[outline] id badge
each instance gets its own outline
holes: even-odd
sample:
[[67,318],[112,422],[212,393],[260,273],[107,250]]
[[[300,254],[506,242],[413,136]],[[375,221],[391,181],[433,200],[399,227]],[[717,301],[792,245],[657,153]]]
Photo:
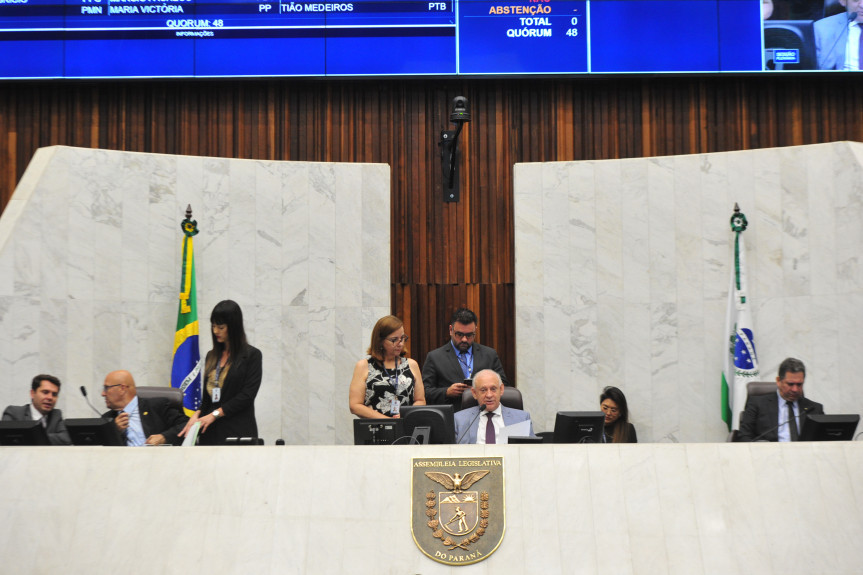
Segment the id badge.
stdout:
[[215,404],[216,403],[220,402],[221,391],[221,387],[214,387],[212,391],[212,400]]
[[400,412],[400,401],[398,397],[393,397],[391,400],[391,407],[390,411],[392,415],[398,415]]

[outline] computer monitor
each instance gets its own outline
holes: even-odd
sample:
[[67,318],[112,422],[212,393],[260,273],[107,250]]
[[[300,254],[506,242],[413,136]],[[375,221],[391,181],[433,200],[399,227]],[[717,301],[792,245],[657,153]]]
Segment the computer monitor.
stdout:
[[806,414],[799,439],[801,441],[848,441],[852,440],[860,418],[859,414],[835,414],[831,415],[817,414]]
[[404,440],[399,441],[405,434],[403,430],[403,421],[400,419],[389,419],[362,418],[354,420],[354,445],[391,445],[398,441],[401,443],[408,443]]
[[125,443],[120,432],[112,420],[100,418],[65,419],[66,426],[74,445],[84,445],[123,446]]
[[35,446],[50,445],[46,430],[40,421],[29,420],[31,421],[0,421],[0,445],[7,446]]
[[603,443],[604,415],[602,411],[582,412],[562,412],[557,412],[554,431],[554,443]]
[[452,405],[425,405],[417,406],[402,407],[400,413],[403,424],[404,435],[414,437],[412,443],[433,444],[455,444],[454,410]]

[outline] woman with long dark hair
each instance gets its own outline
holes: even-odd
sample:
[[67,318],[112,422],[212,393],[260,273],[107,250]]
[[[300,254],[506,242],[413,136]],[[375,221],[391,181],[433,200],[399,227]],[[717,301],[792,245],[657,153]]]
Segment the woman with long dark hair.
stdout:
[[605,416],[605,425],[604,430],[606,443],[637,443],[637,438],[634,426],[630,423],[627,402],[625,396],[621,390],[613,386],[605,387],[600,397],[600,406]]
[[362,418],[398,418],[401,405],[426,405],[424,389],[419,367],[416,361],[406,357],[405,346],[408,337],[405,333],[403,322],[396,316],[388,315],[378,320],[372,331],[370,345],[365,358],[358,361],[355,367],[349,391],[349,406],[352,413]]
[[244,329],[241,307],[233,300],[224,300],[215,305],[210,318],[213,349],[207,353],[204,366],[201,408],[195,412],[179,436],[184,436],[192,424],[200,421],[199,445],[222,445],[227,437],[257,437],[258,433],[255,415],[254,402],[260,386],[262,375],[262,354],[258,349],[248,344]]

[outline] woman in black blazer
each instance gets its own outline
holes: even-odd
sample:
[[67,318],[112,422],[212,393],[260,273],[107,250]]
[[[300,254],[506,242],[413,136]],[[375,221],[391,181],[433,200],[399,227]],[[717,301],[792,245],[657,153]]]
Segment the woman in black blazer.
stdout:
[[257,437],[258,433],[254,408],[254,402],[261,383],[262,373],[262,355],[259,350],[248,344],[243,325],[242,311],[238,304],[231,300],[224,300],[216,305],[211,314],[213,348],[206,356],[203,378],[204,386],[200,408],[192,417],[180,435],[184,436],[194,422],[200,422],[199,445],[222,445],[227,437]]

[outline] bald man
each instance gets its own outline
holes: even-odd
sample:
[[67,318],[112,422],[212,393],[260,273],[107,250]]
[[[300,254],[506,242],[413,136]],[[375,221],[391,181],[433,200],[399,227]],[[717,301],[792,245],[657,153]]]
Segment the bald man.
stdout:
[[120,370],[109,373],[105,378],[102,394],[109,410],[102,416],[113,420],[124,437],[128,446],[173,444],[178,446],[182,440],[177,437],[187,421],[187,417],[166,399],[162,398],[145,399],[138,396],[134,379],[129,372]]

